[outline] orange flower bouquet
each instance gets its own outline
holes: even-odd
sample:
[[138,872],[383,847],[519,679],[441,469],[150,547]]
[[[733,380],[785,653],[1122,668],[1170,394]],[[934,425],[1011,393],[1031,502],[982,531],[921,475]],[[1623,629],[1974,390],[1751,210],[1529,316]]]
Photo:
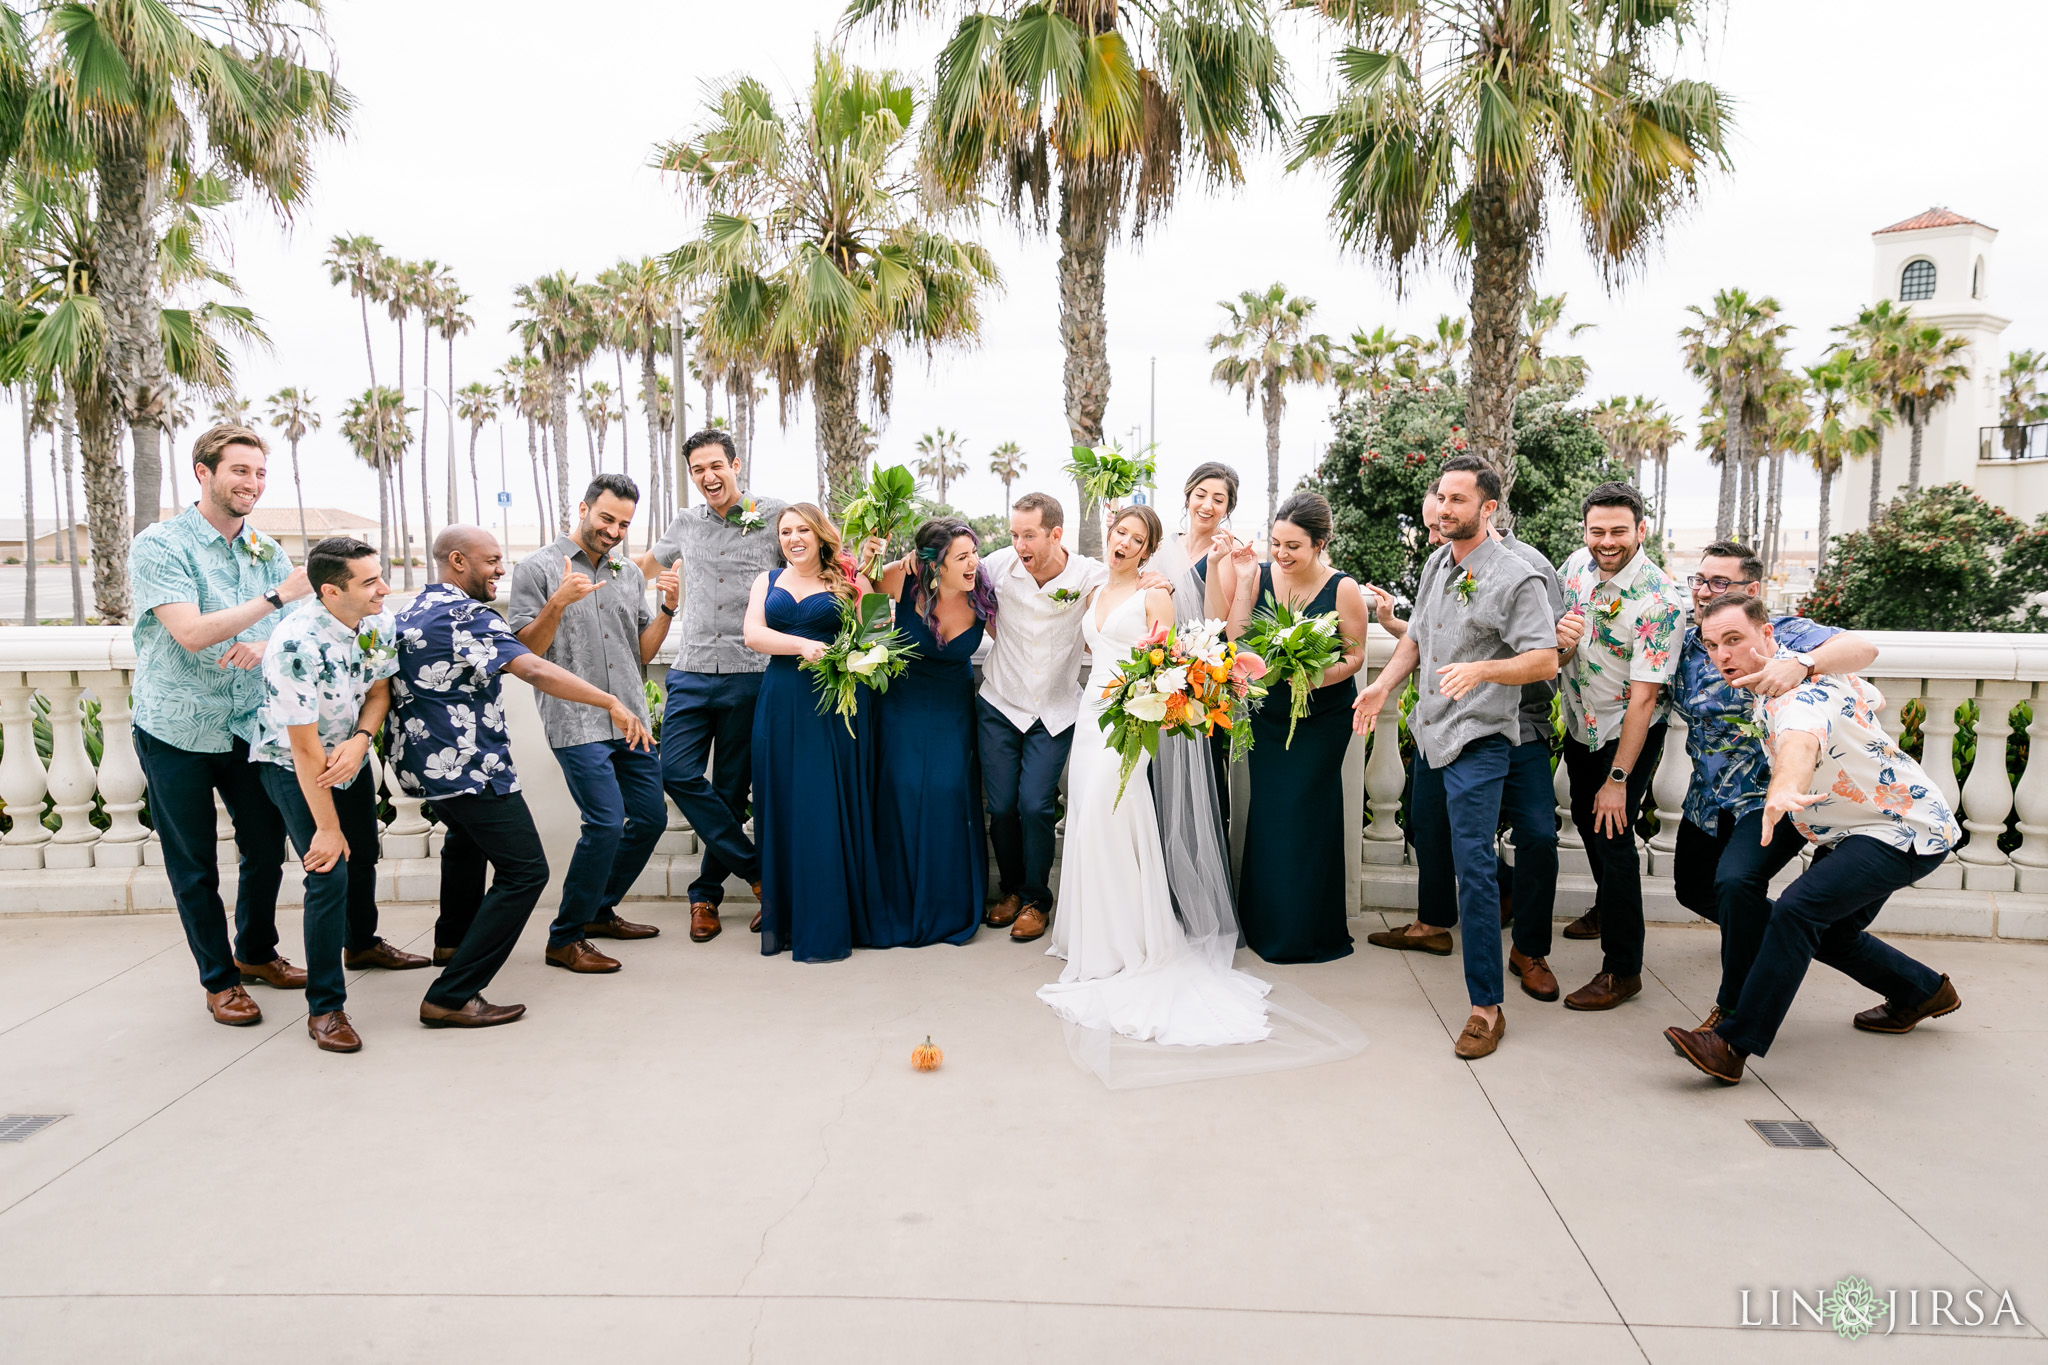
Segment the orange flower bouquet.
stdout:
[[1224,639],[1222,622],[1211,620],[1158,628],[1132,652],[1102,695],[1106,702],[1098,721],[1121,760],[1118,803],[1141,755],[1157,755],[1160,734],[1205,739],[1220,727],[1232,735],[1231,761],[1238,761],[1251,746],[1250,728],[1243,723],[1266,690],[1260,681],[1267,669],[1261,657]]

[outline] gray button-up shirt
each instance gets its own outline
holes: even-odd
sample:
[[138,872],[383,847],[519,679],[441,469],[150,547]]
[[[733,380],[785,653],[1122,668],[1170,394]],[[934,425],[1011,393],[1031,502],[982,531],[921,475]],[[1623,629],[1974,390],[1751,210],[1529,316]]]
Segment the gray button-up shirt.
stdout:
[[1511,658],[1534,649],[1556,647],[1556,625],[1538,568],[1527,559],[1488,536],[1459,563],[1453,563],[1450,544],[1441,547],[1424,563],[1409,632],[1419,651],[1417,703],[1409,720],[1420,750],[1432,768],[1449,767],[1473,741],[1495,734],[1518,742],[1522,700],[1521,689],[1484,682],[1454,701],[1440,691],[1438,669],[1453,663]]
[[[1553,702],[1559,687],[1558,680],[1554,678],[1542,682],[1526,684],[1521,689],[1518,744],[1527,744],[1541,740],[1548,743],[1551,732]],[[1540,570],[1541,582],[1550,605],[1553,620],[1562,617],[1565,609],[1562,587],[1554,567],[1540,551],[1507,532],[1500,543],[1514,551]]]
[[[519,563],[512,573],[507,622],[516,633],[534,622],[565,575],[565,557],[602,587],[564,609],[552,642],[544,658],[618,698],[645,722],[647,718],[639,635],[653,619],[643,576],[621,548],[598,564],[570,537],[564,536]],[[556,748],[620,738],[605,711],[538,693],[536,698],[549,745]]]
[[[745,646],[744,621],[752,585],[758,574],[782,564],[775,523],[788,504],[766,497],[741,500],[723,520],[702,503],[682,510],[650,553],[663,569],[682,559],[681,635],[674,666],[681,671],[720,674],[762,672],[768,659]],[[742,530],[740,523],[760,522],[758,529]]]

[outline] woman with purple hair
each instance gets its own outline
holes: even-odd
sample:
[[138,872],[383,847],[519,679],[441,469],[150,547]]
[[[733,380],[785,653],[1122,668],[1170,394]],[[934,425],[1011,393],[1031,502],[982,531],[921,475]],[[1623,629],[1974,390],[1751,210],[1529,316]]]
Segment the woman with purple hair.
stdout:
[[886,568],[877,587],[896,600],[896,624],[918,650],[907,671],[876,699],[877,774],[873,825],[882,893],[859,940],[869,947],[923,946],[940,942],[966,943],[978,929],[987,885],[986,846],[975,754],[976,708],[972,660],[996,616],[996,593],[980,573],[979,538],[963,520],[942,516],[920,526],[912,554]]

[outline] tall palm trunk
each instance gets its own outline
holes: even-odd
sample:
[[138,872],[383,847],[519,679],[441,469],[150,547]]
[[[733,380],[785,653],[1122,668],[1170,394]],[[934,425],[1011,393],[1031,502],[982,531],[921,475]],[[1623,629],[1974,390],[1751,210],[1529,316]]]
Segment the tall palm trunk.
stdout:
[[537,537],[545,541],[544,531],[553,519],[543,490],[542,469],[542,457],[538,447],[537,424],[530,414],[527,418],[527,428],[529,452],[529,463],[532,474],[536,499],[535,513]]
[[[100,270],[95,288],[106,322],[104,370],[112,390],[106,397],[108,434],[117,442],[123,420],[133,430],[135,451],[133,528],[137,533],[158,519],[160,503],[160,429],[164,400],[170,389],[158,324],[158,243],[150,225],[162,191],[158,173],[151,172],[141,145],[115,145],[97,156],[96,232]],[[95,583],[105,620],[126,620],[128,538],[124,533],[105,546],[94,536]],[[117,450],[94,455],[91,441],[87,446],[88,515],[118,524],[121,512],[94,512],[93,498],[113,496],[125,507],[129,491]],[[102,582],[118,585],[110,598],[98,588]],[[104,615],[110,602],[122,608],[117,616]]]
[[[392,563],[390,538],[388,532],[388,499],[385,484],[385,458],[382,422],[373,418],[371,425],[373,464],[379,482],[380,504],[379,554],[384,574],[388,580]],[[375,404],[377,385],[372,339],[367,309],[368,295],[366,291],[358,295],[369,377],[371,402]]]
[[1279,507],[1280,437],[1281,422],[1285,401],[1280,375],[1275,367],[1268,365],[1262,384],[1262,413],[1266,430],[1267,479],[1267,522],[1270,529]]
[[1836,470],[1825,464],[1821,470],[1815,571],[1816,576],[1825,568],[1828,552],[1831,515],[1831,490]]
[[816,414],[822,492],[828,514],[837,519],[842,505],[858,493],[865,480],[858,416],[859,356],[846,356],[829,346],[821,347],[813,363],[813,397]]
[[388,471],[380,464],[377,471],[377,480],[379,496],[379,544],[380,554],[384,560],[387,576],[389,572],[391,536],[390,532],[391,510],[390,485]]
[[567,535],[570,528],[569,474],[567,464],[568,434],[568,378],[566,370],[556,372],[551,393],[552,442],[557,495],[555,510],[558,534]]
[[[615,348],[614,355],[617,374],[617,391],[621,400],[619,419],[621,430],[621,472],[629,474],[631,470],[629,408],[626,398],[628,391],[625,386],[623,368],[623,349]],[[651,497],[652,489],[643,491]],[[650,505],[650,512],[657,510]]]
[[476,449],[481,423],[472,422],[470,428],[469,448],[468,452],[473,496],[473,513],[476,525],[480,527],[485,524],[481,508],[480,487],[476,457]]
[[396,523],[400,531],[399,538],[403,549],[404,561],[402,568],[403,587],[412,589],[413,566],[412,561],[414,552],[410,533],[409,518],[406,494],[405,467],[401,459],[393,462],[395,478],[395,507]]
[[1765,562],[1767,575],[1774,575],[1778,570],[1782,552],[1780,507],[1782,491],[1784,455],[1782,447],[1773,444],[1768,459],[1768,475],[1764,482],[1763,538],[1766,548]]
[[641,393],[647,425],[650,484],[655,499],[656,515],[649,519],[648,531],[651,537],[657,524],[665,521],[666,503],[662,474],[664,463],[660,430],[658,373],[651,335],[640,349],[641,371]]
[[578,411],[581,415],[586,437],[586,449],[591,479],[595,478],[600,469],[601,447],[588,414],[587,399],[588,393],[586,368],[579,365],[577,376]]
[[[1111,378],[1106,341],[1106,257],[1114,220],[1113,190],[1106,171],[1091,174],[1087,166],[1064,165],[1061,172],[1058,234],[1060,245],[1058,268],[1065,413],[1074,446],[1100,446]],[[1104,551],[1100,504],[1085,492],[1081,493],[1077,548],[1081,554],[1100,559]]]
[[310,551],[298,456],[299,438],[293,436],[289,441],[290,454],[299,522],[301,533],[301,560],[302,564]]
[[32,384],[24,383],[21,388],[22,426],[24,449],[24,537],[23,560],[25,572],[23,626],[34,626],[40,624],[37,600],[36,526],[34,504],[33,415],[34,397]]
[[1909,497],[1917,494],[1920,488],[1924,436],[1929,417],[1926,406],[1916,402],[1911,407],[1909,418],[1910,436],[1908,482],[1907,492]]
[[1517,390],[1515,373],[1540,213],[1515,196],[1513,189],[1485,176],[1471,191],[1472,281],[1470,309],[1472,321],[1466,423],[1468,448],[1495,468],[1502,485],[1500,520],[1510,522],[1507,509],[1515,475],[1514,404]]
[[[453,358],[454,335],[452,330],[446,339],[446,376],[447,474],[445,506],[450,524],[459,519],[459,486],[455,458],[456,448]],[[476,428],[472,427],[470,459],[473,486],[475,481],[474,445]]]
[[420,428],[420,498],[422,506],[423,534],[423,549],[430,548],[434,538],[430,500],[431,480],[428,433],[431,404],[430,380],[431,354],[428,315],[423,307],[422,314],[422,398]]
[[163,469],[169,489],[169,502],[165,505],[176,511],[182,511],[182,503],[177,476],[177,437],[179,429],[176,425],[167,421],[164,427]]
[[[61,428],[63,505],[65,522],[63,540],[69,573],[74,626],[85,623],[84,596],[76,533],[74,444],[76,428],[75,421],[75,401],[67,385],[62,401]],[[56,472],[56,463],[53,457],[53,476]]]
[[112,396],[99,381],[87,387],[75,409],[91,548],[93,599],[99,620],[106,625],[127,622],[132,598],[128,572],[127,477],[120,460],[121,425]]
[[1882,471],[1883,457],[1883,442],[1881,437],[1873,443],[1871,458],[1871,468],[1867,523],[1873,526],[1880,520],[1881,492],[1883,485]]

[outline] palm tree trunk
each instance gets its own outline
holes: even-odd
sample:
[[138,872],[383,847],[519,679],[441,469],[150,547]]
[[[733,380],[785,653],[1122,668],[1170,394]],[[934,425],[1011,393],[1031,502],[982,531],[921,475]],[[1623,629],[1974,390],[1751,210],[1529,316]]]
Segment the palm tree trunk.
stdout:
[[106,625],[127,622],[132,599],[128,568],[127,496],[126,473],[120,462],[121,423],[111,394],[96,384],[75,407],[91,548],[93,597],[99,620]]
[[[450,524],[459,519],[459,483],[456,466],[455,397],[453,382],[453,354],[454,334],[452,329],[446,338],[446,391],[447,407],[445,415],[447,426],[447,477],[445,506]],[[475,429],[472,427],[471,456],[472,481],[475,482],[474,461]]]
[[594,435],[592,423],[588,414],[587,398],[588,394],[586,368],[579,365],[577,376],[578,408],[586,434],[586,450],[592,480],[596,477],[600,467],[600,447]]
[[1784,456],[1782,448],[1774,445],[1769,455],[1768,478],[1765,485],[1764,538],[1768,551],[1766,558],[1766,575],[1775,575],[1779,570],[1782,552],[1781,533],[1781,504]]
[[859,432],[858,407],[859,357],[845,356],[830,347],[821,347],[813,364],[813,394],[825,505],[828,514],[837,520],[843,503],[856,495],[863,482],[862,473],[863,454]]
[[1515,472],[1513,417],[1516,392],[1515,373],[1539,214],[1515,197],[1512,189],[1487,177],[1471,191],[1472,277],[1466,434],[1470,452],[1487,461],[1498,472],[1502,487],[1499,521],[1511,525],[1508,508]]
[[395,475],[395,501],[398,535],[403,557],[402,574],[403,585],[407,590],[412,588],[414,550],[410,530],[406,493],[405,470],[402,460],[395,460],[393,464]]
[[1737,536],[1747,545],[1760,549],[1753,532],[1756,500],[1755,478],[1756,464],[1755,454],[1750,448],[1746,428],[1743,437],[1742,452],[1738,467],[1739,481],[1739,497],[1736,524]]
[[[69,570],[74,625],[83,625],[85,620],[83,586],[80,568],[76,534],[77,521],[75,508],[74,475],[75,402],[67,386],[62,402],[62,481],[65,524],[63,540],[66,560]],[[57,471],[53,457],[53,475]]]
[[537,536],[544,538],[544,530],[553,520],[543,489],[542,470],[543,459],[538,447],[537,434],[537,422],[529,415],[527,422],[530,467],[532,472],[536,497],[536,520]]
[[387,576],[389,571],[390,558],[389,549],[391,541],[390,528],[391,498],[388,472],[380,466],[377,472],[377,480],[379,495],[379,518],[380,554],[385,562]]
[[34,395],[32,383],[24,383],[21,387],[22,425],[24,448],[24,539],[23,560],[25,572],[23,626],[39,625],[37,590],[36,529],[33,492],[34,466],[32,444]]
[[428,312],[422,309],[422,398],[420,428],[420,454],[421,484],[419,492],[422,506],[423,532],[423,549],[432,545],[433,537],[430,492],[431,488],[430,449],[428,436],[431,401],[430,381],[431,355]]
[[[629,430],[629,406],[626,401],[627,390],[624,382],[623,367],[623,348],[614,348],[615,365],[617,373],[618,391],[621,401],[619,417],[621,428],[621,472],[630,474],[631,466]],[[650,511],[656,510],[650,506]]]
[[471,476],[475,524],[480,527],[485,524],[481,508],[480,485],[476,460],[476,449],[481,423],[472,422],[470,428],[469,451],[469,465]]
[[[1103,443],[1103,420],[1112,382],[1106,341],[1105,271],[1107,250],[1114,220],[1113,192],[1104,172],[1091,175],[1084,166],[1062,165],[1058,232],[1060,247],[1058,270],[1065,412],[1073,445],[1094,447]],[[1100,505],[1084,492],[1081,496],[1077,548],[1081,554],[1100,559],[1104,551]]]
[[1829,545],[1832,482],[1835,476],[1833,468],[1824,465],[1821,472],[1815,572],[1816,578],[1825,567]]
[[289,442],[290,453],[301,536],[301,562],[303,563],[310,550],[305,513],[298,455],[299,440],[293,437]]
[[1871,459],[1871,469],[1867,524],[1874,527],[1880,519],[1880,492],[1882,485],[1883,441],[1881,435],[1873,444]]
[[1280,433],[1282,413],[1284,409],[1284,393],[1277,370],[1269,366],[1262,385],[1262,413],[1266,430],[1267,479],[1267,520],[1269,533],[1279,507]]
[[177,475],[176,437],[180,428],[167,422],[164,428],[163,468],[169,487],[169,507],[181,511],[182,506]]
[[641,369],[641,392],[647,427],[650,481],[655,498],[656,515],[650,519],[647,529],[649,537],[648,547],[651,551],[656,523],[666,522],[666,505],[659,409],[659,388],[655,354],[651,333],[640,349]]
[[1928,412],[1923,404],[1914,403],[1911,415],[1908,484],[1907,492],[1909,497],[1917,495],[1920,488],[1921,466],[1924,435],[1928,420]]
[[555,518],[558,526],[558,534],[568,535],[570,527],[569,475],[567,465],[568,431],[568,378],[566,370],[556,372],[551,401],[552,441],[556,482]]
[[[379,553],[384,574],[388,581],[392,564],[388,531],[388,509],[385,505],[386,497],[382,422],[372,419],[372,453],[379,483],[380,503]],[[367,310],[368,293],[358,294],[369,379],[369,400],[374,409],[377,396],[377,386],[372,339]]]
[[[136,533],[157,521],[160,503],[160,427],[163,397],[170,392],[159,327],[158,244],[151,224],[161,194],[160,173],[151,171],[141,146],[115,143],[97,155],[96,233],[99,273],[94,285],[106,322],[103,370],[110,388],[105,400],[107,433],[118,443],[122,421],[134,429],[136,460],[132,525]],[[97,437],[86,443],[88,516],[117,526],[122,512],[93,509],[95,497],[114,496],[125,508],[129,491],[116,450],[95,450]],[[127,536],[103,548],[94,535],[96,596],[102,596],[103,620],[126,620]],[[110,598],[98,590],[100,581],[118,579]],[[109,602],[122,606],[118,616],[103,615]],[[80,414],[81,432],[89,419]]]

